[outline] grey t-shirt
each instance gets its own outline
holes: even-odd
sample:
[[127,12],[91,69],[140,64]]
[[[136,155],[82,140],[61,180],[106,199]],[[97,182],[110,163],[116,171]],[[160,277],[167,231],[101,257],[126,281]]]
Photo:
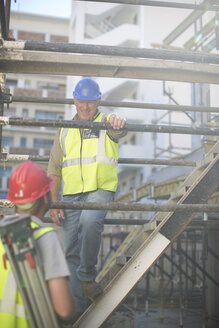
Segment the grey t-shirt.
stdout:
[[[53,230],[48,232],[44,234],[36,240],[39,252],[39,255],[41,260],[44,273],[45,280],[49,280],[55,278],[62,277],[66,277],[70,276],[70,274],[61,243],[57,233]],[[46,227],[46,225],[41,222],[37,217],[30,218],[41,227]]]

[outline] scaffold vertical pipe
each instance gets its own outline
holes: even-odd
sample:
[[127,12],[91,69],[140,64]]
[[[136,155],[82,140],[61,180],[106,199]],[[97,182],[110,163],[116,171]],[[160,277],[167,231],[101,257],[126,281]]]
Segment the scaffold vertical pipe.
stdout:
[[[186,302],[188,302],[188,293],[189,289],[188,282],[189,284],[188,279],[189,273],[188,268],[189,270],[188,265],[188,259],[186,256],[185,261],[185,269],[186,273],[185,284],[185,294],[187,295]],[[185,249],[187,255],[188,253],[188,231],[186,231],[185,234]],[[187,307],[187,304],[186,305]]]
[[[174,295],[173,297],[174,289],[174,284],[173,280],[174,274],[174,265],[172,260],[170,264],[171,275],[172,279],[171,280],[170,295],[170,302],[171,306],[173,305],[174,301]],[[174,244],[175,243],[171,244],[170,253],[171,258],[173,259],[174,257]]]
[[196,245],[196,235],[197,234],[193,233],[193,237],[192,241],[193,239],[192,248],[192,261],[191,265],[192,263],[193,272],[193,276],[194,284],[193,288],[195,289],[195,286],[197,282],[197,273],[195,264],[196,256],[196,250],[197,252]]
[[[3,116],[4,107],[3,92],[4,78],[5,74],[1,73],[0,74],[0,116]],[[2,147],[2,127],[0,124],[0,157],[1,159]]]
[[[182,272],[183,271],[179,270],[179,327],[182,328],[183,328],[183,285]],[[177,240],[177,247],[179,262],[179,267],[182,268],[183,262],[182,254],[181,249],[181,236],[179,236]]]
[[160,322],[163,323],[164,321],[164,259],[162,256],[159,261],[160,263]]
[[207,255],[208,249],[207,251],[208,245],[208,232],[206,227],[204,227],[203,230],[202,235],[203,233],[203,245],[202,254],[203,272],[202,278],[203,280],[202,296],[203,316],[203,323],[202,327],[205,328],[207,327],[207,307],[206,298],[207,288],[206,271],[206,267]]
[[146,274],[145,278],[146,282],[146,286],[145,301],[145,314],[147,318],[149,315],[149,302],[150,286],[150,273],[151,275],[150,271]]

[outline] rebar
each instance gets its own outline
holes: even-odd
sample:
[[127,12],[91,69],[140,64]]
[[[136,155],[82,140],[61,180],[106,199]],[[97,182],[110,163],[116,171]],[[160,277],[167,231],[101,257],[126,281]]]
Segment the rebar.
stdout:
[[[113,127],[109,123],[97,122],[86,121],[66,120],[51,120],[30,118],[14,117],[0,117],[0,125],[24,126],[47,127],[55,127],[81,128],[99,130],[103,129],[106,130],[113,130]],[[219,128],[212,127],[210,128],[200,128],[175,126],[155,125],[135,124],[131,124],[127,123],[121,130],[127,131],[144,132],[167,133],[181,134],[204,135],[219,136]]]

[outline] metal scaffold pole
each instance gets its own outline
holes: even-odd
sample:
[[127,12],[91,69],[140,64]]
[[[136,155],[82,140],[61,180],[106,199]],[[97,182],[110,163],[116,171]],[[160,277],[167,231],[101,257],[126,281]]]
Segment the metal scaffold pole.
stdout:
[[[210,106],[196,106],[186,105],[164,104],[147,103],[139,102],[129,102],[121,101],[123,102],[115,101],[100,101],[100,107],[116,107],[117,109],[121,108],[134,109],[132,108],[139,109],[164,110],[176,111],[185,112],[183,111],[198,112],[204,112],[219,113],[219,107]],[[59,98],[41,97],[37,97],[15,96],[7,93],[3,94],[4,98],[4,103],[10,104],[14,102],[36,103],[51,104],[67,104],[74,105],[74,99],[70,98]]]
[[144,58],[159,59],[179,61],[186,61],[190,62],[214,64],[219,64],[219,56],[213,54],[194,52],[186,52],[169,50],[149,49],[137,48],[119,47],[107,46],[84,44],[66,43],[68,44],[60,43],[41,42],[31,41],[6,41],[2,40],[0,47],[6,50],[21,50],[40,51],[51,52],[74,53],[92,54],[99,55],[116,56],[123,57]]
[[[112,203],[106,202],[99,203],[97,202],[71,202],[73,203],[65,202],[52,202],[50,206],[51,209],[69,209],[98,210],[125,211],[142,211],[165,212],[175,212],[173,211],[188,213],[196,212],[197,213],[203,212],[218,213],[219,211],[219,205],[199,204],[148,204],[134,203],[110,202]],[[0,207],[5,207],[9,206],[10,208],[14,204],[7,200],[0,200]]]
[[[100,130],[102,129],[107,130],[113,130],[113,127],[108,123],[103,123],[87,121],[65,120],[52,120],[28,118],[16,117],[8,117],[0,117],[0,125],[23,126],[48,127],[61,127],[78,128],[82,128]],[[200,128],[172,126],[158,125],[134,124],[127,123],[121,130],[127,131],[144,132],[167,133],[180,134],[203,135],[219,136],[219,129],[214,127],[208,128]]]
[[[166,288],[170,286],[170,299],[179,309],[179,326],[184,327],[184,281],[186,296],[190,287],[201,294],[201,280],[204,291],[210,281],[215,289],[219,287],[217,279],[207,268],[207,230],[211,224],[217,225],[215,218],[219,212],[219,205],[213,205],[215,193],[217,198],[219,158],[218,150],[212,152],[208,159],[197,162],[182,158],[196,158],[202,153],[195,152],[190,155],[183,155],[187,147],[176,147],[177,152],[168,153],[181,159],[168,159],[122,158],[117,159],[121,169],[127,169],[126,163],[134,166],[129,170],[141,170],[135,165],[160,165],[194,167],[194,172],[187,176],[188,168],[168,168],[165,172],[174,171],[174,186],[167,173],[164,183],[158,174],[154,179],[155,167],[151,171],[150,181],[124,195],[120,193],[119,201],[109,203],[65,202],[52,202],[50,209],[99,210],[132,212],[140,211],[132,217],[144,217],[144,219],[120,219],[124,213],[118,213],[119,219],[106,219],[102,222],[107,225],[137,225],[128,236],[128,226],[125,231],[112,229],[113,233],[106,233],[106,237],[110,239],[107,255],[101,254],[101,268],[97,280],[103,289],[103,293],[91,304],[74,325],[75,328],[99,328],[135,287],[142,277],[146,278],[145,313],[148,318],[153,284],[152,266],[159,272],[160,292],[160,319],[162,323],[166,321],[165,304]],[[208,35],[210,43],[216,42],[216,51],[218,47],[218,24],[219,2],[215,0],[186,1],[114,0],[79,0],[79,2],[110,3],[118,4],[118,9],[134,9],[128,23],[147,30],[142,12],[136,13],[138,8],[133,6],[147,6],[164,8],[182,9],[182,20],[185,15],[201,14],[180,23],[163,44],[151,43],[152,47],[159,47],[159,49],[138,48],[137,44],[143,45],[142,32],[134,47],[105,46],[94,44],[23,41],[9,40],[9,5],[11,0],[0,0],[1,20],[2,39],[0,39],[0,71],[8,74],[24,74],[53,75],[58,82],[58,76],[89,76],[122,79],[133,79],[136,85],[140,79],[148,81],[173,81],[191,83],[206,83],[219,85],[219,57],[217,53],[197,51],[202,50],[200,44],[195,44],[196,34],[191,42],[191,49],[175,47],[173,43],[179,33],[179,28],[184,33],[187,27],[192,28],[192,23],[196,24],[196,29],[202,25],[202,14],[215,16],[215,21],[211,20],[217,40],[213,40],[213,32]],[[219,128],[210,126],[215,124],[219,107],[206,106],[206,102],[197,101],[195,106],[172,104],[133,102],[100,101],[99,105],[105,107],[115,107],[118,111],[124,108],[131,109],[140,114],[136,109],[147,110],[146,115],[150,116],[152,111],[167,111],[157,120],[156,112],[153,124],[126,124],[122,130],[132,132],[148,132],[154,134],[169,134],[169,145],[171,145],[171,134],[208,136],[203,142],[212,138],[212,144],[219,135]],[[6,117],[3,111],[4,104],[21,103],[55,104],[53,114],[49,115],[34,113],[40,117],[59,117],[64,106],[55,105],[74,105],[74,99],[56,98],[57,95],[64,95],[65,82],[55,90],[41,90],[32,94],[51,97],[24,97],[29,92],[19,92],[21,86],[33,86],[32,81],[22,83],[10,81],[15,95],[0,90],[0,147],[3,131],[15,133],[15,138],[22,129],[17,127],[34,127],[25,130],[29,133],[43,133],[51,139],[55,128],[69,128],[97,130],[113,130],[109,123],[102,123],[66,120],[48,120],[23,117]],[[59,327],[49,304],[40,301],[45,297],[35,295],[35,290],[25,292],[16,272],[18,268],[24,277],[24,283],[36,286],[36,278],[28,269],[28,263],[15,263],[14,259],[20,251],[16,244],[13,249],[5,243],[25,305],[30,317],[33,328],[50,327]],[[9,154],[1,146],[0,161],[6,168],[6,162],[26,161],[49,162],[49,156],[41,156]],[[95,35],[91,34],[100,27],[85,19],[86,24],[84,37],[90,37],[95,43]],[[171,116],[174,111],[190,118],[193,125],[186,125],[184,119],[172,126]],[[197,259],[199,244],[197,229],[203,234],[204,239],[202,267]],[[102,23],[117,32],[111,11]],[[203,328],[207,324],[206,299],[205,291],[201,295],[203,303]],[[27,152],[18,145],[26,144],[19,135],[12,152]],[[141,85],[129,97],[144,99]],[[49,154],[48,149],[40,149],[28,149],[33,154]],[[17,108],[9,108],[9,115],[16,116],[23,105],[18,104]],[[0,200],[0,207],[11,208],[15,205],[6,200]],[[41,40],[56,40],[54,31]],[[206,213],[213,213],[208,222],[202,220]],[[134,290],[134,306],[137,310],[137,290]],[[148,204],[147,200],[161,200],[161,203]],[[205,121],[198,122],[197,116],[208,117]],[[145,181],[145,171],[138,181]],[[45,287],[42,283],[40,291],[44,294]],[[45,222],[52,223],[51,218],[45,218]],[[156,156],[160,157],[165,152],[157,152]],[[154,212],[149,214],[150,219],[145,219],[147,212]],[[186,231],[186,242],[183,238],[183,231]],[[18,26],[15,35],[20,37]],[[166,194],[159,192],[161,188],[165,189]],[[75,28],[70,17],[70,27]],[[188,241],[188,231],[193,233]],[[139,122],[138,114],[133,122]],[[32,237],[29,245],[34,247]],[[37,83],[37,87],[42,88],[42,83]],[[166,118],[171,118],[165,126]],[[189,255],[192,246],[193,255]],[[169,201],[162,203],[170,196]],[[39,105],[39,109],[47,106]],[[139,144],[137,140],[131,144]],[[126,41],[122,44],[132,44]],[[163,93],[163,99],[168,94]],[[168,100],[173,103],[173,97]],[[129,217],[127,213],[122,217]],[[171,247],[170,253],[166,250]],[[6,126],[11,125],[11,130]]]
[[[196,162],[192,161],[179,160],[175,160],[151,159],[141,159],[123,158],[119,158],[118,161],[119,164],[133,164],[148,165],[152,164],[153,165],[163,165],[184,166],[189,166],[194,167],[196,166]],[[3,159],[2,160],[3,162],[10,161],[23,161],[30,160],[40,162],[48,162],[49,160],[49,156],[37,156],[25,155],[13,154],[9,154]]]
[[206,4],[197,4],[183,3],[166,1],[136,0],[78,0],[81,1],[102,2],[123,4],[137,5],[150,6],[169,8],[187,9],[194,10],[204,10],[215,11],[219,11],[219,7],[217,4],[213,4],[210,2]]

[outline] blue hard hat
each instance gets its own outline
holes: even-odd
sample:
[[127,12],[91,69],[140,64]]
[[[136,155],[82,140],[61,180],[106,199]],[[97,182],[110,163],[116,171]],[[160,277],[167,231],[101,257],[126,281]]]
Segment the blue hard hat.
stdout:
[[95,81],[90,78],[83,78],[76,84],[75,89],[73,92],[73,97],[80,100],[97,100],[101,98],[101,94],[99,86],[96,81]]

